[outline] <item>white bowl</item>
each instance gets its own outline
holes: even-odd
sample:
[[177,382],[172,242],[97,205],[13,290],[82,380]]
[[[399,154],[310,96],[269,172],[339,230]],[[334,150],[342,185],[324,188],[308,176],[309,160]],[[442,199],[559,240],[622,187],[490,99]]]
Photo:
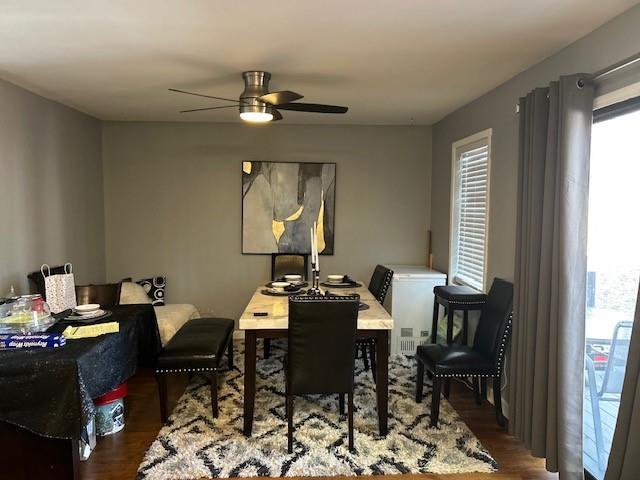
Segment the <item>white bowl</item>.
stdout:
[[284,276],[287,282],[295,283],[297,282],[301,282],[302,280],[302,275],[294,274],[289,274]]
[[344,279],[344,275],[337,275],[333,274],[335,275],[328,275],[327,278],[330,284],[331,283],[342,283]]
[[96,311],[100,308],[100,304],[85,304],[83,305],[79,305],[75,307],[75,311],[80,314],[86,314],[91,313]]
[[272,282],[271,285],[272,288],[277,291],[284,291],[284,288],[289,286],[292,284],[289,282],[279,282],[275,281],[277,282]]

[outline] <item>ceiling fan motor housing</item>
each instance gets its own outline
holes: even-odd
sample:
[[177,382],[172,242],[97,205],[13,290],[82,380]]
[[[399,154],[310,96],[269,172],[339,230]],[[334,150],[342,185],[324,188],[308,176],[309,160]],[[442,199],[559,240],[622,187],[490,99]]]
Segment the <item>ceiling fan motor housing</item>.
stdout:
[[275,109],[271,106],[256,99],[261,96],[269,93],[269,83],[271,76],[270,72],[260,71],[244,71],[242,75],[245,85],[245,89],[240,95],[240,104],[239,109],[240,113],[250,112],[261,113],[266,113],[273,114]]

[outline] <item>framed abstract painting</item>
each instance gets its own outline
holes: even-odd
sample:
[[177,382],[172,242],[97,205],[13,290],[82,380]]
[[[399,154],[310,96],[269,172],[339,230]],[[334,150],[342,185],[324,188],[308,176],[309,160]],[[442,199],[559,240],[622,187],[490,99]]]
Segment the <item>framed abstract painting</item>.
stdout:
[[323,254],[334,254],[335,191],[336,173],[336,163],[300,163],[243,161],[242,166],[242,253],[247,254],[295,253],[302,254],[310,252],[310,231],[317,222],[318,251]]

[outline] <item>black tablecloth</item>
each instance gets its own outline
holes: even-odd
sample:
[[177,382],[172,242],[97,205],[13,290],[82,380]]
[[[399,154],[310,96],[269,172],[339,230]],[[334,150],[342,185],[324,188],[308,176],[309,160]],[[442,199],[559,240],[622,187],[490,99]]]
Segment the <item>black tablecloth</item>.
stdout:
[[[102,322],[118,321],[120,332],[87,339],[67,340],[67,345],[53,349],[36,348],[0,351],[0,421],[5,421],[44,436],[58,438],[80,438],[81,431],[95,413],[92,399],[107,393],[133,375],[138,365],[153,367],[161,346],[154,309],[151,305],[124,305],[112,308],[113,314]],[[48,331],[59,333],[71,323],[59,322]]]

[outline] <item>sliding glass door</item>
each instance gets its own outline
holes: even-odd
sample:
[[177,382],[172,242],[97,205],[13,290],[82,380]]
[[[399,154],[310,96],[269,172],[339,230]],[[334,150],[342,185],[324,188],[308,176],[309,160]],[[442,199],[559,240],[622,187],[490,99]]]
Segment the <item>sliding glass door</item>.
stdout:
[[640,274],[640,101],[632,100],[596,111],[592,135],[589,198],[588,264],[587,293],[585,380],[583,417],[584,429],[584,468],[597,479],[603,479],[610,449],[618,411]]

